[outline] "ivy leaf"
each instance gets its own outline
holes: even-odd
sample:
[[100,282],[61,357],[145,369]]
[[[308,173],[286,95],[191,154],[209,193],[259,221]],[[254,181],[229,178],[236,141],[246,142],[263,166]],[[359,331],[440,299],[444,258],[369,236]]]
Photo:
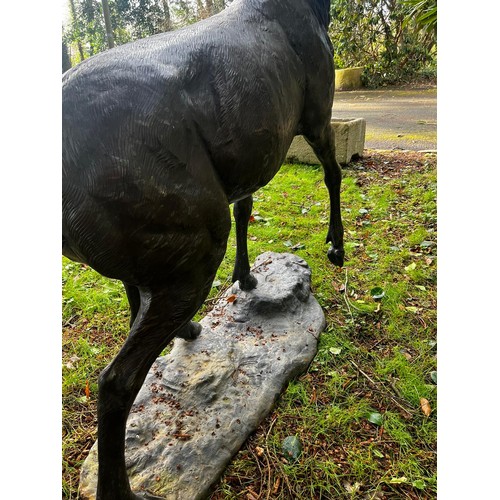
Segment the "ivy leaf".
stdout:
[[331,347],[329,350],[329,352],[335,355],[337,355],[341,353],[342,349],[341,347]]
[[425,482],[421,479],[420,479],[412,482],[412,486],[420,490],[424,490],[426,486]]
[[383,417],[380,413],[374,412],[372,413],[370,413],[368,417],[368,421],[378,426],[381,426],[383,422]]
[[370,290],[370,293],[372,297],[375,301],[381,300],[385,295],[385,291],[380,287],[375,287]]
[[432,371],[430,374],[431,379],[436,386],[437,384],[437,371]]
[[297,436],[288,436],[283,440],[282,447],[283,454],[284,454],[286,459],[294,461],[298,459],[302,452],[302,446],[300,441]]
[[416,263],[414,262],[410,264],[404,268],[406,272],[411,271],[416,269]]

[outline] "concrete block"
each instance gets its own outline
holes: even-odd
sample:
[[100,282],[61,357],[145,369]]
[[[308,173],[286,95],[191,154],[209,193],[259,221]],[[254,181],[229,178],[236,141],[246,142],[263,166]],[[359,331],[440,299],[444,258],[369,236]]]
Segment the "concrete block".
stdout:
[[354,67],[350,68],[340,69],[335,70],[335,90],[354,90],[362,88],[362,83],[361,78],[364,68],[362,67]]
[[[361,118],[348,118],[346,119],[332,118],[332,127],[335,139],[336,149],[336,157],[339,164],[344,165],[348,164],[353,159],[362,156],[365,141],[366,123],[365,119]],[[292,142],[286,157],[287,162],[295,162],[309,164],[320,164],[320,162],[315,154],[304,138],[303,136],[296,136]]]

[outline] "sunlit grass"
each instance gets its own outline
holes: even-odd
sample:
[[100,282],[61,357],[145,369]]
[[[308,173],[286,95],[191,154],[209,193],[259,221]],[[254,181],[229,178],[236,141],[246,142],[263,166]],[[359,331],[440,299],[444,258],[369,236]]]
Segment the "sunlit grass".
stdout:
[[[256,193],[248,243],[251,263],[264,251],[293,252],[306,260],[312,270],[312,289],[326,316],[328,326],[320,338],[318,352],[307,373],[291,383],[268,418],[235,457],[213,493],[212,500],[244,498],[252,491],[274,499],[312,499],[355,498],[386,493],[392,498],[434,498],[436,494],[436,387],[429,375],[436,367],[436,182],[435,157],[415,154],[374,154],[344,170],[342,199],[347,261],[342,271],[333,267],[327,259],[328,195],[320,168],[301,165],[285,165],[270,184]],[[102,277],[89,268],[63,258],[63,497],[75,500],[78,471],[95,436],[95,408],[98,374],[117,352],[128,332],[128,306],[122,284]],[[221,289],[229,285],[235,254],[235,237],[232,231],[224,259],[207,302],[197,317],[204,315]],[[303,453],[296,463],[286,463],[280,448],[284,437],[297,434],[303,445]],[[420,406],[421,397],[427,399],[433,412],[425,417]],[[380,426],[367,421],[373,411],[383,416]],[[385,292],[382,298],[375,300],[371,291],[377,286]]]

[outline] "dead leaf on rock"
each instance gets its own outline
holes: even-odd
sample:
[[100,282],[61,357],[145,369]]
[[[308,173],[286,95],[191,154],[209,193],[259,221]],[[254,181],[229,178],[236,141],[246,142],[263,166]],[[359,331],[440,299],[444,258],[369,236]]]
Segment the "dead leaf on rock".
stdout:
[[228,303],[232,303],[236,301],[237,297],[235,294],[231,294],[233,295],[228,296],[226,300],[227,300]]
[[424,398],[420,398],[420,402],[421,408],[423,412],[426,417],[430,416],[432,410],[430,404],[428,400]]

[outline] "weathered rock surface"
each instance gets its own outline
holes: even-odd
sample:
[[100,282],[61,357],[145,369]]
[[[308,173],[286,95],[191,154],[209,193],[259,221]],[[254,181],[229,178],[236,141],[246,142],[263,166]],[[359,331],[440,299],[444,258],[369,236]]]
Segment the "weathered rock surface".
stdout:
[[[204,499],[233,456],[271,410],[277,398],[290,380],[305,371],[316,353],[318,336],[325,326],[324,313],[310,291],[310,271],[305,261],[294,255],[267,252],[258,257],[252,270],[258,281],[257,288],[249,292],[241,291],[237,283],[221,298],[213,309],[201,322],[203,330],[199,338],[192,342],[176,338],[171,353],[156,360],[134,404],[127,423],[126,454],[130,482],[135,491],[171,500]],[[94,499],[96,486],[97,450],[94,446],[82,469],[80,491],[82,499]]]

